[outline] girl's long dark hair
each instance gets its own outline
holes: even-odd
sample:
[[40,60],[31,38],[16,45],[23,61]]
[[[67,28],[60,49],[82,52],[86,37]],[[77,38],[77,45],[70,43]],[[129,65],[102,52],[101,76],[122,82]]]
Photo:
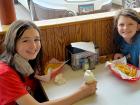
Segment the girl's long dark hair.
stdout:
[[[17,72],[15,68],[12,64],[14,55],[15,55],[16,51],[16,44],[18,39],[20,39],[23,34],[27,29],[32,28],[36,29],[40,34],[40,31],[38,27],[33,23],[29,21],[25,20],[26,21],[22,20],[18,20],[14,22],[13,22],[9,28],[9,29],[6,34],[5,39],[3,44],[4,48],[4,52],[1,54],[0,59],[1,60],[6,63],[13,68],[14,68],[15,71],[19,74],[22,79],[22,81],[24,77],[18,72]],[[43,56],[42,52],[42,48],[41,48],[38,54],[37,55],[37,56],[34,60],[30,60],[29,62],[32,67],[34,70],[38,70],[40,73],[44,73],[41,71],[45,69],[43,68],[42,64],[42,60]]]

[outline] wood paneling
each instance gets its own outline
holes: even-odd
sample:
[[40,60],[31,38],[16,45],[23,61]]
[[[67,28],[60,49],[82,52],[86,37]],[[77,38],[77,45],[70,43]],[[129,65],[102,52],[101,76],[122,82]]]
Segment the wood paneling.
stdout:
[[44,60],[49,60],[54,57],[60,60],[65,60],[65,47],[71,43],[71,42],[84,41],[92,41],[99,46],[100,51],[100,55],[104,55],[109,54],[114,52],[115,47],[113,43],[112,31],[113,19],[111,18],[103,18],[105,19],[96,20],[92,20],[77,22],[64,24],[59,26],[53,26],[44,28],[44,26],[41,30],[42,44],[44,54],[45,56]]
[[[42,25],[38,24],[40,28],[41,32],[41,36],[43,53],[44,57],[43,60],[46,61],[47,61],[54,57],[58,59],[59,60],[65,60],[65,47],[71,43],[71,42],[84,41],[92,41],[99,46],[100,54],[100,55],[104,55],[112,53],[114,51],[115,47],[113,43],[112,31],[113,23],[113,19],[112,17],[108,17],[106,18],[102,18],[85,20],[81,21],[67,22],[60,24],[56,24],[46,25],[40,26]],[[5,33],[1,32],[0,38],[3,38],[4,34]],[[1,40],[0,42],[1,44]]]

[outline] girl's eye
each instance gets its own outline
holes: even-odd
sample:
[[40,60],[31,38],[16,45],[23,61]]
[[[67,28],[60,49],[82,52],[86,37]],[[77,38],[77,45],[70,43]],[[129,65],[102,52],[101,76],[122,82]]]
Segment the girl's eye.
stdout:
[[40,41],[40,39],[36,39],[33,41]]
[[28,40],[24,40],[21,42],[28,42]]
[[124,26],[124,24],[119,24],[119,26]]
[[133,23],[128,24],[131,25],[133,25]]

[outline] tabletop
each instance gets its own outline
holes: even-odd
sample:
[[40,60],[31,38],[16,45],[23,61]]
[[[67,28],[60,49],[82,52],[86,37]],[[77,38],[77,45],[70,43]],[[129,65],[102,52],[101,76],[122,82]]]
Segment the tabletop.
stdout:
[[[95,75],[97,79],[97,89],[96,94],[93,95],[81,100],[80,101],[75,103],[74,105],[139,105],[140,97],[140,81],[131,82],[129,81],[123,80],[119,78],[114,75],[107,69],[106,69],[104,64],[98,64],[94,70],[92,70]],[[49,82],[51,83],[41,83],[45,92],[47,95],[49,99],[56,99],[67,95],[72,93],[73,92],[77,89],[78,89],[81,84],[82,84],[84,80],[83,79],[84,71],[82,70],[73,71],[70,66],[66,65],[64,67],[63,73],[65,80],[66,78],[66,83],[62,85],[58,85],[56,84],[52,81]]]

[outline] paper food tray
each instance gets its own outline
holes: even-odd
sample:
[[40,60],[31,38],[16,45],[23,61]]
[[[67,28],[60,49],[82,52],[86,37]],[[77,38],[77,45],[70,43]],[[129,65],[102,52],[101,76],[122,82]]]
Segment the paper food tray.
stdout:
[[[135,81],[140,79],[140,70],[139,69],[135,67],[136,68],[136,77],[131,77],[129,76],[124,73],[122,73],[122,72],[115,69],[114,68],[112,65],[109,65],[109,71],[110,69],[112,73],[116,76],[124,80]],[[133,65],[127,64],[127,65],[131,67],[132,65],[134,67]]]
[[[133,81],[139,80],[140,78],[140,69],[130,64],[127,64],[126,59],[127,58],[120,58],[122,59],[111,61],[113,62],[108,62],[106,63],[106,67],[108,67],[111,72],[116,76],[124,80]],[[118,70],[120,69],[116,67],[115,64],[123,64],[131,68],[137,69],[136,70],[136,76],[133,77],[128,75],[124,73],[120,70]]]

